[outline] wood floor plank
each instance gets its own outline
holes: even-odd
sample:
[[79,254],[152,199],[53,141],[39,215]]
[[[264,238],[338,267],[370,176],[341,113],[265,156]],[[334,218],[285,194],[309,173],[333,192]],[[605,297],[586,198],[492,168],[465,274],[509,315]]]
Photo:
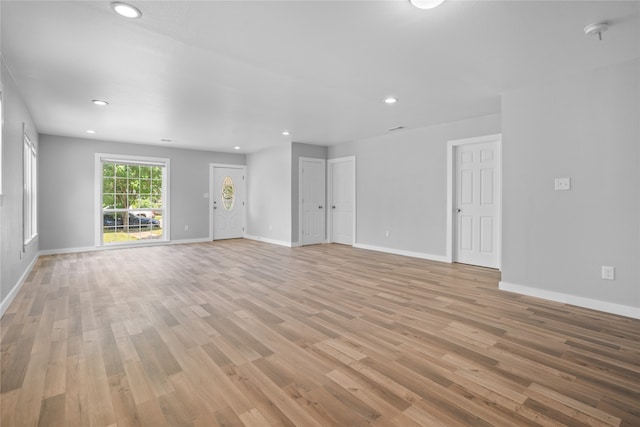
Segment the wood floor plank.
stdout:
[[320,245],[288,248],[242,239],[238,240],[41,256],[0,323],[0,421],[3,426],[135,427],[300,426],[576,426],[580,425],[634,427],[640,425],[640,321],[501,291],[496,287],[501,275],[496,270],[456,264],[448,264],[362,250],[340,245]]

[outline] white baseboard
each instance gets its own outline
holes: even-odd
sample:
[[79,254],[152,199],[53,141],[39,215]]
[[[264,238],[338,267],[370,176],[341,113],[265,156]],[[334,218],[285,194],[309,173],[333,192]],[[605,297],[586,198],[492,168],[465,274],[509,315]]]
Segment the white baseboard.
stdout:
[[15,298],[22,287],[28,276],[31,272],[36,263],[39,258],[39,254],[37,254],[16,283],[11,290],[0,303],[0,317],[2,317],[5,313]]
[[524,295],[540,298],[557,302],[581,307],[618,315],[638,319],[640,319],[640,307],[634,307],[603,301],[582,297],[521,285],[500,281],[499,284],[499,289]]
[[245,235],[244,238],[251,240],[259,241],[276,245],[288,247],[294,247],[294,243],[290,242],[266,238],[259,236],[249,235]]
[[74,253],[98,251],[118,249],[133,248],[181,244],[210,242],[210,238],[195,238],[193,239],[183,239],[179,240],[163,241],[139,243],[132,243],[98,246],[67,248],[44,250],[39,251],[39,255],[54,255]]
[[416,258],[448,263],[451,263],[450,259],[443,255],[436,255],[419,252],[410,251],[397,249],[357,243],[352,247],[363,249],[399,255]]
[[201,238],[187,239],[173,240],[167,243],[172,245],[177,244],[182,244],[199,243],[203,243],[212,242],[212,239],[208,238]]

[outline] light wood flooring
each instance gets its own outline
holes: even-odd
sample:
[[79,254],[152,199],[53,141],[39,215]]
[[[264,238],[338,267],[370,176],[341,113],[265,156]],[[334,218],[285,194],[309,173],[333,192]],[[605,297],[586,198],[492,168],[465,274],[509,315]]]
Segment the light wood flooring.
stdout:
[[41,257],[13,304],[2,319],[1,366],[1,426],[303,426],[529,426],[640,426],[640,321],[498,291],[499,272],[470,266],[444,264],[333,245],[319,245],[292,249],[246,240],[151,247]]

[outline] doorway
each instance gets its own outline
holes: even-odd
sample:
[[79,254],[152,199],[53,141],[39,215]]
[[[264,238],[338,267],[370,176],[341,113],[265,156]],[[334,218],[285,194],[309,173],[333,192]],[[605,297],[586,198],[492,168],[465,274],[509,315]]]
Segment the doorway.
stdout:
[[501,210],[501,135],[490,135],[481,137],[452,141],[448,142],[448,167],[449,171],[448,188],[448,240],[447,251],[451,261],[499,269],[501,265],[501,235],[502,231]]
[[240,238],[244,237],[245,223],[245,182],[246,170],[245,166],[210,164],[210,189],[209,193],[210,203],[210,238],[213,240]]
[[326,242],[326,217],[325,213],[326,195],[326,188],[325,184],[326,174],[326,161],[323,159],[307,158],[300,157],[299,162],[299,183],[300,241],[302,245],[306,245],[322,243]]

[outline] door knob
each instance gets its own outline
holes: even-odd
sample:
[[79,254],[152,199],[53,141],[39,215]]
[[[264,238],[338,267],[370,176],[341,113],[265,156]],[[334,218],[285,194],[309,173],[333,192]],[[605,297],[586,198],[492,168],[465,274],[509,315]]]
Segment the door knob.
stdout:
[[459,208],[455,210],[457,211],[455,212],[460,213],[461,211],[461,209]]
[[324,207],[321,205],[317,207],[320,209],[321,209]]
[[336,208],[335,204],[333,207],[332,205],[332,209],[336,209]]

